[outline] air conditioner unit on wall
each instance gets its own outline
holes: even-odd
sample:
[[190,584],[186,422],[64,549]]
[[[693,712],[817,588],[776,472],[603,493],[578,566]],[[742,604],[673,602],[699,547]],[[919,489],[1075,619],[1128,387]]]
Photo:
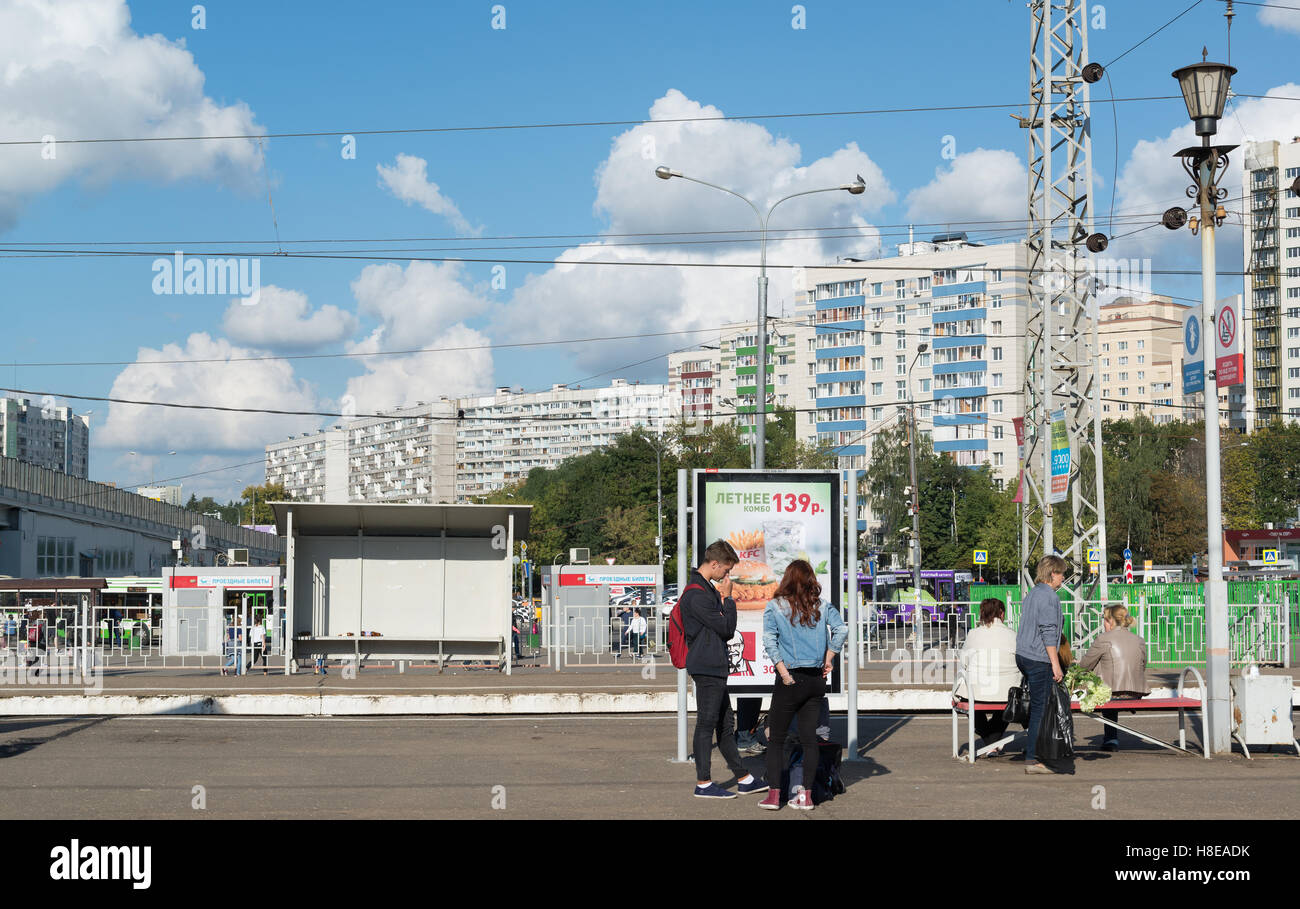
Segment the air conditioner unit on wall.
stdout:
[[244,547],[239,549],[231,549],[227,550],[227,559],[229,564],[233,566],[248,566],[249,562],[249,550]]
[[588,548],[570,548],[570,564],[590,564],[590,554]]

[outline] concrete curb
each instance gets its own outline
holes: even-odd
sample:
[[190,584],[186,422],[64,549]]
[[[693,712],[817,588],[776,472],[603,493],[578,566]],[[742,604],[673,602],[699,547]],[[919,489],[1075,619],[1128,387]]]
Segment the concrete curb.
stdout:
[[[628,692],[493,693],[432,695],[201,695],[136,696],[104,694],[84,695],[13,696],[0,700],[0,716],[195,715],[270,716],[519,715],[562,714],[675,713],[678,705],[676,691]],[[864,713],[950,711],[948,691],[908,689],[860,689],[857,709]],[[1157,688],[1150,695],[1157,698],[1174,697],[1173,689]],[[839,695],[831,699],[833,709],[845,710],[845,697]],[[1293,704],[1300,707],[1300,687],[1296,688]],[[1188,695],[1199,697],[1199,689],[1188,689]],[[687,709],[695,708],[691,697]]]

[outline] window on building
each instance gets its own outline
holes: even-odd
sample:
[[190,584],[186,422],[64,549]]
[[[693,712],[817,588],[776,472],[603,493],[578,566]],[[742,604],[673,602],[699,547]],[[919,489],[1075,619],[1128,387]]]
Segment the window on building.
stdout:
[[1004,436],[1004,427],[1001,425],[995,425],[993,428],[993,436],[994,440],[1001,440]]
[[874,357],[870,359],[870,364],[871,371],[883,371],[884,357]]
[[992,401],[992,412],[995,414],[999,414],[1003,413],[1003,399],[995,397]]
[[895,295],[896,299],[904,299],[906,296],[906,279],[897,279],[895,282]]
[[932,386],[932,380],[927,378],[919,380],[920,390],[923,393],[930,393]]
[[874,421],[878,421],[883,419],[883,415],[884,407],[871,407],[871,419]]
[[907,341],[905,332],[895,332],[896,338],[896,350],[907,350]]
[[1002,347],[992,347],[992,361],[1001,361],[1003,357]]
[[905,380],[896,382],[896,400],[903,401],[908,400],[907,389],[907,384]]
[[1002,275],[1002,269],[991,269],[991,281],[995,282],[999,282],[1003,280]]
[[907,359],[906,355],[896,355],[896,375],[899,376],[906,375],[907,367]]
[[1117,350],[1122,351],[1127,350],[1128,346],[1128,341],[1122,341],[1117,343]]
[[992,458],[993,466],[998,467],[1003,466],[1004,460],[1004,454],[1000,452],[993,452]]
[[878,396],[883,395],[883,382],[875,382],[871,384],[871,392],[873,396]]
[[879,332],[873,332],[871,335],[871,342],[872,346],[880,346],[882,343],[883,333]]

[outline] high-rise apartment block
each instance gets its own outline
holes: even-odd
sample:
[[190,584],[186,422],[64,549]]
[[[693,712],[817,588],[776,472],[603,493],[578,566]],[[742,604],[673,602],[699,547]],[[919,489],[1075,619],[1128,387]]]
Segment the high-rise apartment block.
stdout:
[[82,478],[87,478],[89,454],[89,418],[76,414],[69,408],[51,404],[36,405],[23,398],[0,397],[0,455]]
[[1249,347],[1243,350],[1249,376],[1245,410],[1249,426],[1276,420],[1300,418],[1300,198],[1295,191],[1300,177],[1300,136],[1287,141],[1247,142],[1243,150],[1246,223],[1243,231],[1245,271],[1244,299],[1248,312],[1242,313],[1243,321],[1251,327],[1244,337]]

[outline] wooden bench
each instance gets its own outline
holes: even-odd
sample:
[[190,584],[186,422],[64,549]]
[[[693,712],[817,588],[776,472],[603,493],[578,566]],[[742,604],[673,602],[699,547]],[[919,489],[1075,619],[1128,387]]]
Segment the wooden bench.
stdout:
[[[1176,695],[1171,698],[1114,699],[1083,715],[1091,717],[1104,725],[1125,731],[1143,740],[1179,753],[1194,754],[1186,745],[1186,711],[1199,711],[1201,721],[1200,738],[1204,758],[1209,760],[1208,740],[1203,699],[1206,689],[1203,677],[1195,667],[1187,666],[1180,675]],[[959,686],[965,684],[967,691],[971,690],[965,669],[959,669],[951,691],[952,713],[952,756],[958,759],[960,749],[958,724],[961,714],[967,717],[969,751],[963,759],[973,764],[977,758],[1011,743],[1023,730],[1011,733],[997,741],[977,750],[975,746],[974,713],[992,711],[1000,712],[1006,708],[1006,702],[971,702],[957,694]],[[1132,728],[1100,716],[1100,710],[1148,711],[1177,709],[1179,716],[1179,740],[1177,745],[1153,737]],[[1187,697],[1185,683],[1189,674],[1195,677],[1202,698]],[[1072,712],[1081,712],[1078,701],[1071,701]]]

